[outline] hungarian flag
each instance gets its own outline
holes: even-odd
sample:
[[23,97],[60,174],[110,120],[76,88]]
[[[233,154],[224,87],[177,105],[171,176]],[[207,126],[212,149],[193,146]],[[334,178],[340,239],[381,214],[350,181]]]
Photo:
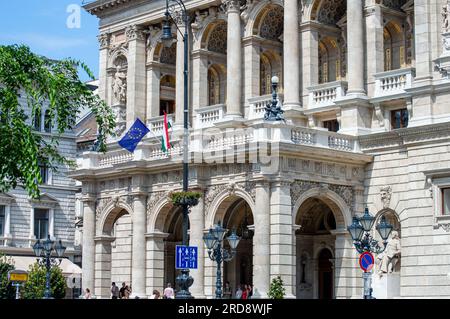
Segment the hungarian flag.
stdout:
[[171,125],[169,121],[168,122],[167,114],[165,111],[164,113],[163,131],[162,138],[162,151],[167,153],[168,151],[171,147],[171,145],[169,137],[169,128],[171,128]]

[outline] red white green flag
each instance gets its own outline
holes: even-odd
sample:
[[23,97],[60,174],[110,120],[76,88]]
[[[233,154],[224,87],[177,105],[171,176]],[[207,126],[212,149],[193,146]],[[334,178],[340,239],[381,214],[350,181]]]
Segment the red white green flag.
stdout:
[[162,139],[162,151],[167,153],[171,147],[171,145],[169,137],[169,129],[172,127],[170,122],[168,120],[167,114],[168,113],[164,112],[163,130]]

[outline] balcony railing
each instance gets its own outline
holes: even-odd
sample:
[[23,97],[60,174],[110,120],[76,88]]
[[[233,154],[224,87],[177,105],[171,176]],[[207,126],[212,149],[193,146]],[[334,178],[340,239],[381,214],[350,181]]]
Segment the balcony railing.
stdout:
[[395,95],[401,95],[406,93],[405,89],[412,88],[413,78],[415,74],[415,69],[411,68],[403,68],[405,69],[400,69],[388,71],[380,73],[374,75],[375,79],[375,85],[374,98],[387,97],[391,97]]
[[322,107],[332,106],[336,100],[346,95],[347,87],[347,82],[343,81],[333,81],[335,82],[330,82],[322,84],[308,88],[309,92],[309,109],[312,109]]
[[337,150],[354,152],[358,152],[359,148],[358,147],[357,138],[353,136],[345,135],[333,132],[322,130],[316,130],[305,128],[299,129],[291,129],[291,137],[292,141],[296,144],[308,145],[332,149]]
[[225,105],[223,104],[216,104],[218,105],[214,105],[206,107],[201,108],[197,110],[196,111],[197,115],[196,116],[196,128],[207,128],[213,126],[214,123],[223,119],[225,110]]
[[[266,95],[256,97],[250,98],[249,97],[248,103],[249,101],[250,107],[248,117],[248,119],[252,120],[253,119],[261,119],[263,118],[265,113],[265,109],[268,103],[272,102],[272,96],[273,95],[270,94]],[[283,104],[283,94],[279,93],[278,96],[279,103]]]
[[[164,124],[164,116],[159,116],[153,118],[149,120],[147,120],[147,125],[148,127],[155,136],[162,136],[163,132]],[[169,113],[168,117],[168,121],[173,124],[172,125],[173,127],[174,115]]]

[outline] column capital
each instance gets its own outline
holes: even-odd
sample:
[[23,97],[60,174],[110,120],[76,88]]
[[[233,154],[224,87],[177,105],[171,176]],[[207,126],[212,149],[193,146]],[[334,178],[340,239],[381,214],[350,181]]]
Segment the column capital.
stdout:
[[154,231],[145,234],[145,238],[148,240],[152,240],[159,239],[161,240],[167,238],[170,234],[158,231]]
[[240,1],[238,0],[222,0],[222,6],[221,6],[227,14],[230,13],[240,13]]
[[83,194],[81,198],[80,197],[81,202],[86,203],[90,203],[94,204],[97,198],[92,194]]
[[98,236],[94,237],[94,242],[98,243],[105,242],[111,242],[115,240],[115,238],[111,236],[103,235],[102,236]]
[[145,37],[144,28],[138,25],[129,25],[125,30],[126,37],[128,42],[131,41],[135,40],[139,40],[144,41],[145,39]]
[[111,34],[107,32],[102,32],[104,33],[100,33],[97,37],[100,45],[100,50],[104,49],[108,49],[110,45]]

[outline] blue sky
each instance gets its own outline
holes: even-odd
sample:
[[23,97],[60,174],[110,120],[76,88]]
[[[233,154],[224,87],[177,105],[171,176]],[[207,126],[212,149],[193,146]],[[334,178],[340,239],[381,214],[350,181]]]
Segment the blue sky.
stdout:
[[[76,7],[82,4],[83,0],[17,0],[7,1],[3,0],[0,9],[0,44],[27,44],[33,52],[55,59],[60,59],[70,57],[85,62],[98,78],[98,52],[99,47],[97,39],[98,29],[98,19],[85,11],[81,7],[81,14],[78,19]],[[82,74],[81,79],[88,80],[87,76]],[[67,12],[68,8],[73,11]]]

